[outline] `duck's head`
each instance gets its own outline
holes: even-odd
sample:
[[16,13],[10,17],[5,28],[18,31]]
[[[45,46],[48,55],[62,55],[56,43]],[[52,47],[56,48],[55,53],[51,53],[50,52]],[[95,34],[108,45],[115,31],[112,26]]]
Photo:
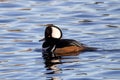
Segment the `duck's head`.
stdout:
[[52,39],[59,40],[62,38],[62,33],[61,29],[56,26],[52,24],[48,24],[45,26],[47,26],[45,30],[45,41],[54,40]]

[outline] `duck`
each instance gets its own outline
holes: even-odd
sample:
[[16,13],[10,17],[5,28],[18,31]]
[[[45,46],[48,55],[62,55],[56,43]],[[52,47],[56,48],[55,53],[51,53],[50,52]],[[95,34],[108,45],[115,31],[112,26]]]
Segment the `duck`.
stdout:
[[72,54],[77,53],[84,51],[92,51],[96,50],[96,48],[90,47],[87,46],[82,43],[79,42],[73,39],[64,39],[62,38],[63,34],[61,29],[58,27],[52,24],[47,24],[46,27],[44,34],[44,41],[42,45],[42,49],[43,51],[54,55],[58,54],[65,55],[69,55],[70,53],[74,53]]

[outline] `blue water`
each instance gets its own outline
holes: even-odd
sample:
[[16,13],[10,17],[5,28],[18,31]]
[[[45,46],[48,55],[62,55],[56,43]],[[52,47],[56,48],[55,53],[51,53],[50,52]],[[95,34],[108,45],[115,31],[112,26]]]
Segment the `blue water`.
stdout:
[[[58,0],[4,0],[0,0],[0,80],[119,80],[120,78],[120,0]],[[74,39],[89,46],[95,47],[104,49],[100,51],[86,52],[79,53],[79,55],[71,56],[62,56],[61,58],[50,60],[46,60],[42,57],[41,46],[43,42],[38,41],[44,37],[44,31],[45,27],[42,25],[48,24],[49,22],[58,26],[62,29],[63,33],[63,38],[69,38]]]

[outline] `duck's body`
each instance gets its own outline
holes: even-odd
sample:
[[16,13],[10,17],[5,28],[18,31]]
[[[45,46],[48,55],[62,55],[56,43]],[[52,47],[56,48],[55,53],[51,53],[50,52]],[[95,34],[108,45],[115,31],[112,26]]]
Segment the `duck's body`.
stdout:
[[85,48],[83,44],[81,44],[74,40],[70,39],[62,39],[57,43],[56,44],[56,49],[53,51],[56,53],[74,53],[85,50]]
[[95,50],[95,48],[85,46],[84,44],[78,42],[78,41],[71,39],[61,39],[62,37],[62,30],[61,32],[60,28],[57,27],[51,24],[49,25],[48,26],[45,31],[45,41],[42,46],[44,51],[49,52],[51,52],[55,54],[59,54],[74,53],[88,50]]

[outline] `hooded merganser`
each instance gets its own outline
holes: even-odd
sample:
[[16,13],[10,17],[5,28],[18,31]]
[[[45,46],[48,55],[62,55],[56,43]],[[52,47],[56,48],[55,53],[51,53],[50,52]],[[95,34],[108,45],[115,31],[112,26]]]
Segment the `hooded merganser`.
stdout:
[[45,41],[42,46],[43,50],[44,51],[49,52],[55,54],[59,54],[74,53],[84,51],[89,51],[87,50],[91,51],[96,50],[96,48],[88,47],[83,44],[78,42],[78,41],[71,39],[61,39],[62,37],[62,32],[60,28],[52,24],[47,24],[47,26],[45,30]]

